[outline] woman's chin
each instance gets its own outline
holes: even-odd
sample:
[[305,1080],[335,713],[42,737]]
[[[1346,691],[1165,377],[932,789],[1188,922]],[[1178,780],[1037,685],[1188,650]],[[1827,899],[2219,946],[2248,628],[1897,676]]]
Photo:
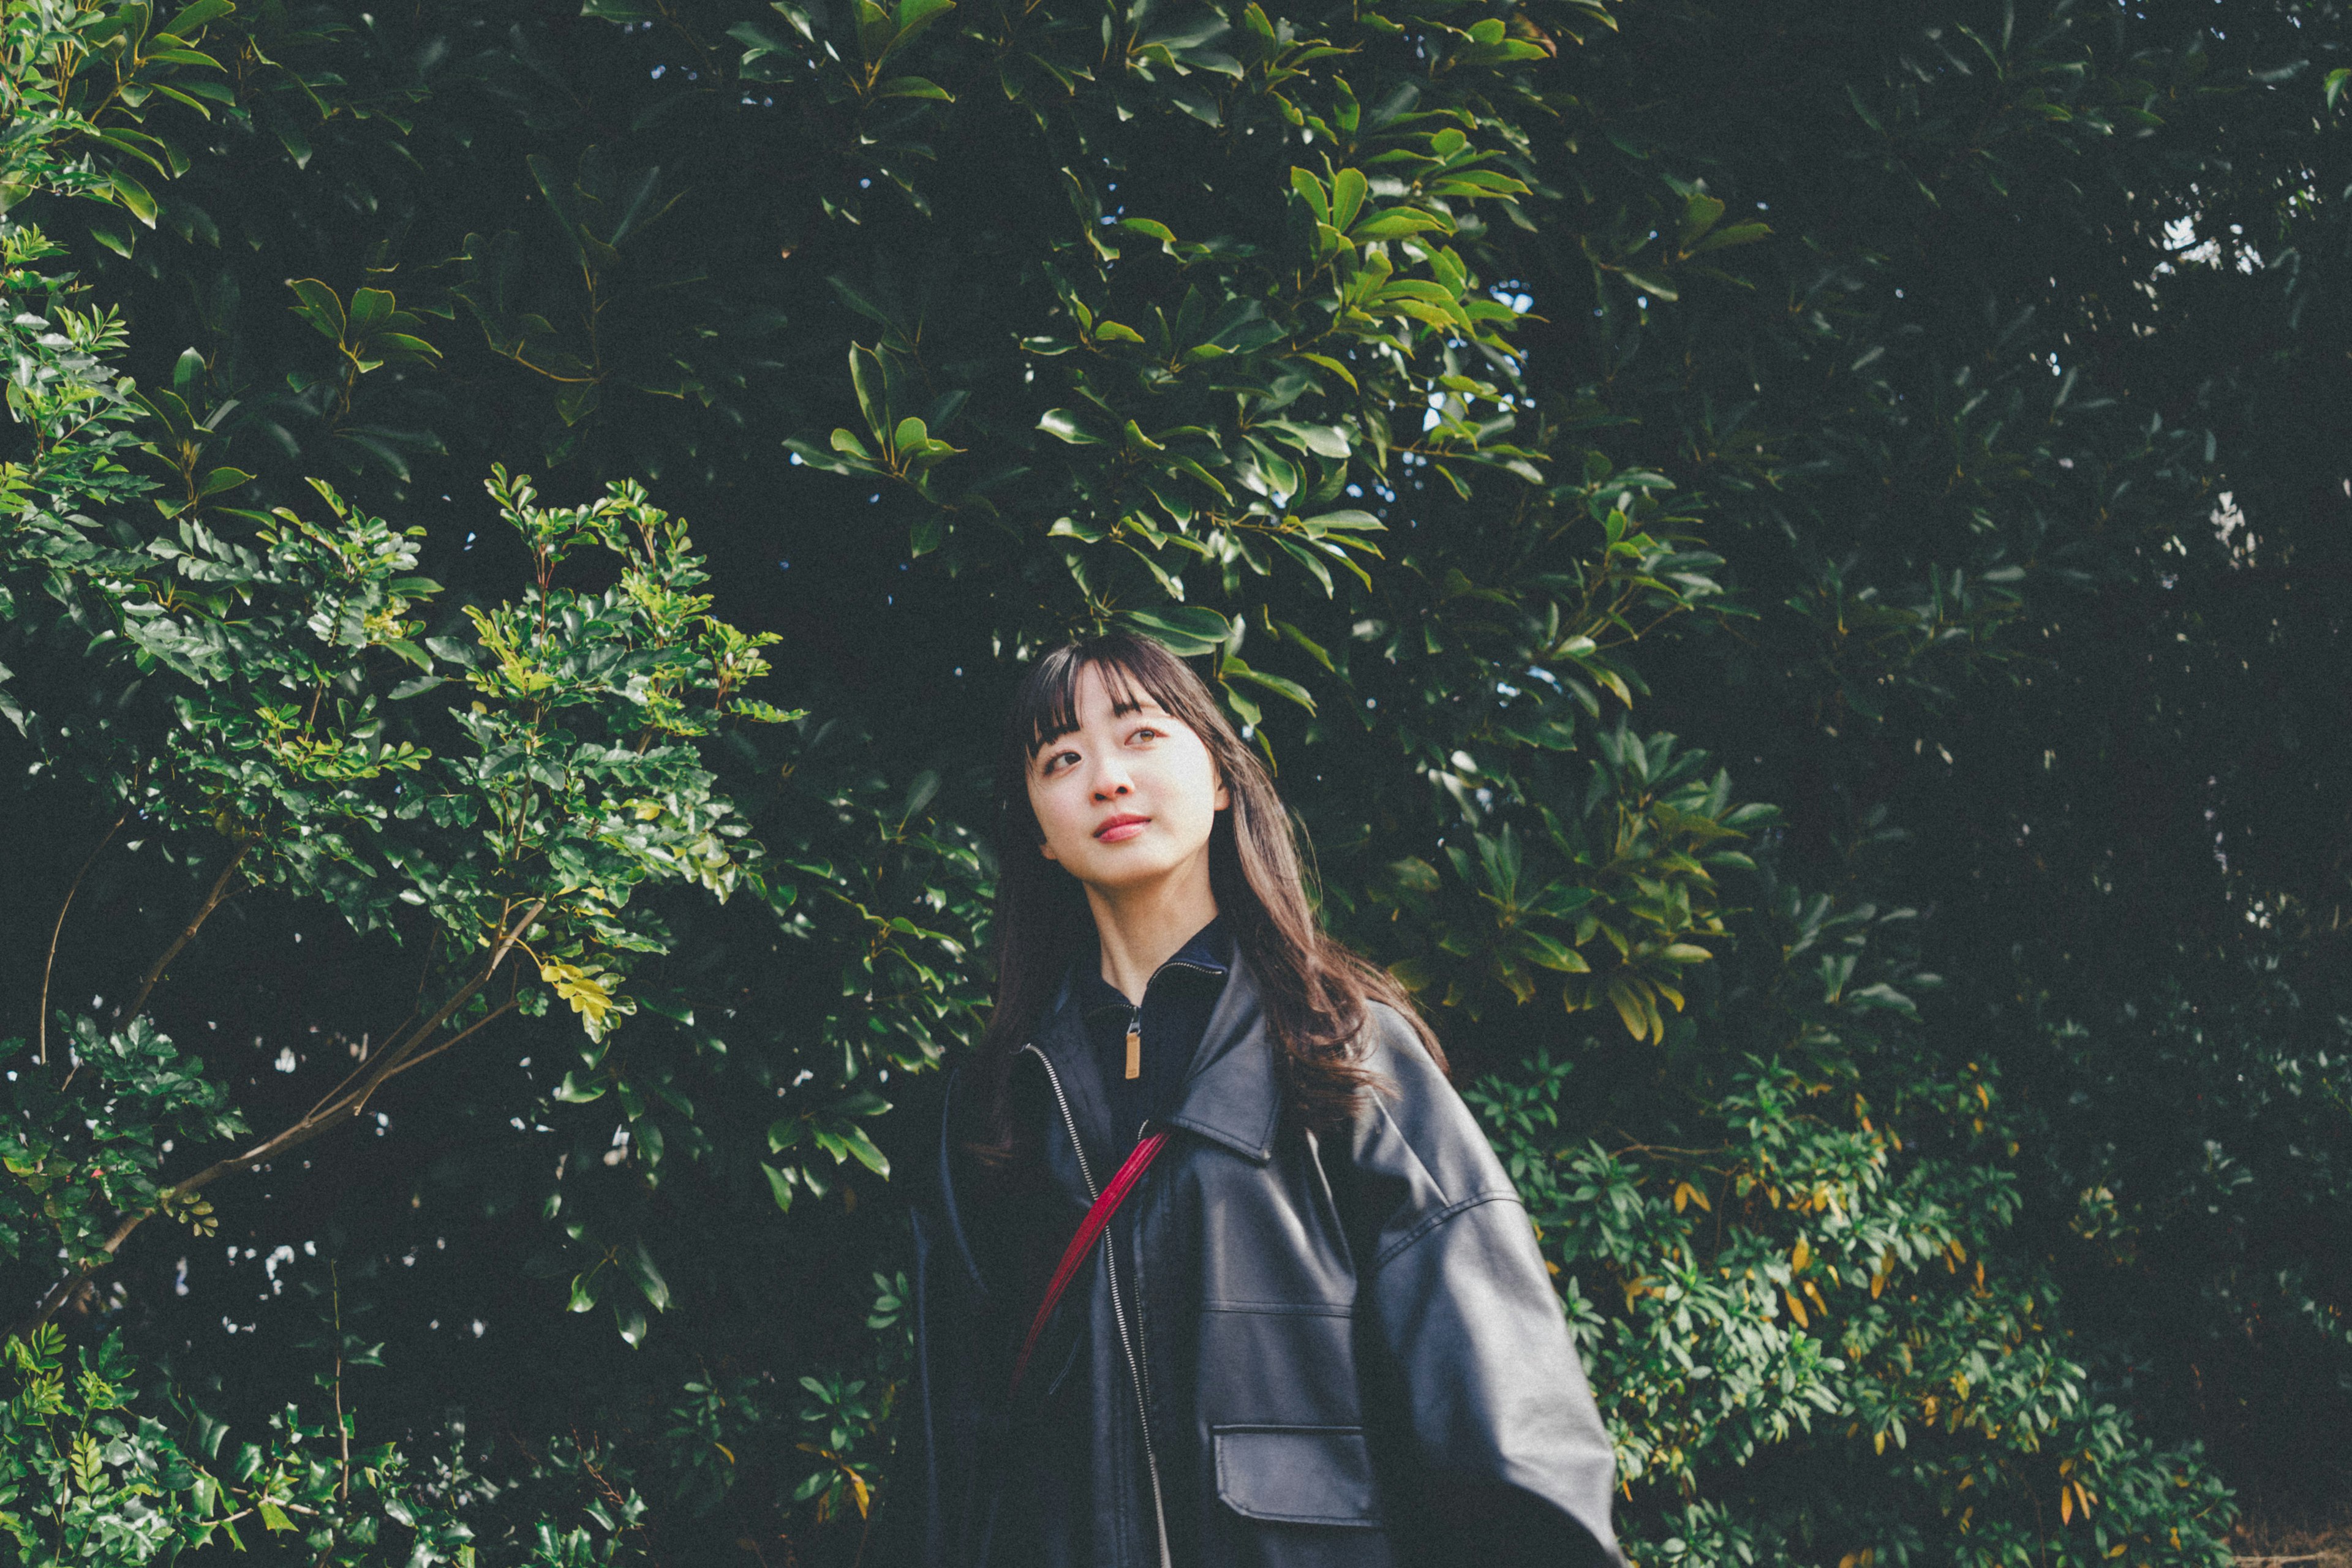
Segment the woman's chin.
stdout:
[[1184,857],[1171,857],[1156,847],[1111,845],[1087,858],[1087,864],[1074,869],[1081,881],[1095,889],[1112,897],[1145,893],[1165,888],[1184,863]]

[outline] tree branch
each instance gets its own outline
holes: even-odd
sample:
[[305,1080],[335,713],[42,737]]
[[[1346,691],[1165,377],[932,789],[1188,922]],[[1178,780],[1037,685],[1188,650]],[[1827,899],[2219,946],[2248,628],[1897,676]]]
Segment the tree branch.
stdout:
[[50,1287],[26,1319],[10,1329],[10,1337],[26,1337],[77,1296],[146,1219],[229,1173],[259,1166],[359,1115],[376,1089],[389,1078],[457,1043],[518,1003],[510,1000],[440,1046],[412,1061],[418,1047],[485,987],[542,911],[547,900],[542,898],[530,905],[517,922],[504,932],[482,967],[426,1019],[394,1047],[383,1052],[358,1086],[242,1153],[215,1163],[161,1193],[156,1205],[123,1216],[103,1244],[102,1254]]
[[488,1012],[485,1016],[439,1045],[396,1065],[376,1080],[378,1084],[420,1065],[460,1044],[463,1040],[504,1015],[516,1009],[520,1005],[520,996],[510,998]]
[[131,1003],[118,1011],[117,1017],[126,1022],[139,1016],[170,964],[197,933],[203,923],[227,896],[229,882],[250,847],[249,843],[238,843],[206,897],[183,930],[145,974]]

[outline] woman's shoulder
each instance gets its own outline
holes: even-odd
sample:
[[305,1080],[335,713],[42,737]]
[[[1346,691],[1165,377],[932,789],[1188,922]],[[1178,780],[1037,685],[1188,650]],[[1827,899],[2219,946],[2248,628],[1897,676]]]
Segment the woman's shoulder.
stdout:
[[1452,1092],[1446,1075],[1426,1046],[1423,1031],[1397,1007],[1381,1000],[1369,999],[1365,1005],[1367,1024],[1361,1045],[1364,1065],[1397,1084],[1398,1088],[1433,1084]]
[[1358,1160],[1411,1169],[1435,1187],[1423,1200],[1445,1203],[1510,1194],[1513,1190],[1481,1126],[1425,1045],[1422,1032],[1397,1007],[1370,1001],[1362,1062],[1379,1079],[1379,1087],[1367,1095],[1358,1119]]

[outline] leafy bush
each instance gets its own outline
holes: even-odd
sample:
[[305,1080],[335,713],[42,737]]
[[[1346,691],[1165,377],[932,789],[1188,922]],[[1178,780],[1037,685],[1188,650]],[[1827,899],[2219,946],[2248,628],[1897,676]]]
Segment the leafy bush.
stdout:
[[[896,1169],[923,1153],[945,1063],[984,1011],[991,729],[1021,658],[1076,628],[1140,626],[1199,659],[1309,831],[1327,919],[1413,988],[1528,1197],[1619,1444],[1626,1537],[1638,1561],[2218,1563],[2232,1505],[2158,1364],[2286,1308],[2299,1327],[2231,1373],[2251,1387],[2344,1350],[2326,1249],[2252,1217],[2274,1192],[2326,1215],[2343,1156],[2326,886],[2270,848],[2259,781],[2222,765],[2228,683],[2151,662],[2180,645],[2217,667],[2247,641],[2203,609],[2317,548],[2334,500],[2261,547],[2202,520],[2272,413],[2299,351],[2211,371],[2210,323],[2323,310],[2340,206],[2307,177],[2342,83],[2289,8],[2208,22],[2119,11],[1875,18],[1685,5],[1050,9],[963,4],[426,4],[382,16],[336,4],[36,0],[6,14],[0,257],[16,440],[0,468],[0,739],[25,838],[12,921],[3,1272],[32,1307],[15,1331],[0,1508],[26,1561],[140,1563],[222,1545],[317,1562],[871,1561],[908,1350]],[[2257,868],[2200,883],[2212,830],[2168,795],[2168,860],[2138,857],[2110,779],[2185,731]],[[2193,188],[2192,224],[2254,220],[2267,256],[2240,271],[2149,249]],[[2137,1136],[2192,1081],[2208,1109],[2179,1137]],[[2336,619],[2279,637],[2325,668]]]

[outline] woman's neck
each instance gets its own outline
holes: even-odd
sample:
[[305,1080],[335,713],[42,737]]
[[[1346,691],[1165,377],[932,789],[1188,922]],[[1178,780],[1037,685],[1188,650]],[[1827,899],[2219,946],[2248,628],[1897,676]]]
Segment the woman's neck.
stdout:
[[1147,890],[1106,890],[1089,886],[1087,890],[1099,940],[1102,979],[1139,1006],[1152,975],[1194,935],[1219,916],[1205,864],[1174,888],[1163,884]]

